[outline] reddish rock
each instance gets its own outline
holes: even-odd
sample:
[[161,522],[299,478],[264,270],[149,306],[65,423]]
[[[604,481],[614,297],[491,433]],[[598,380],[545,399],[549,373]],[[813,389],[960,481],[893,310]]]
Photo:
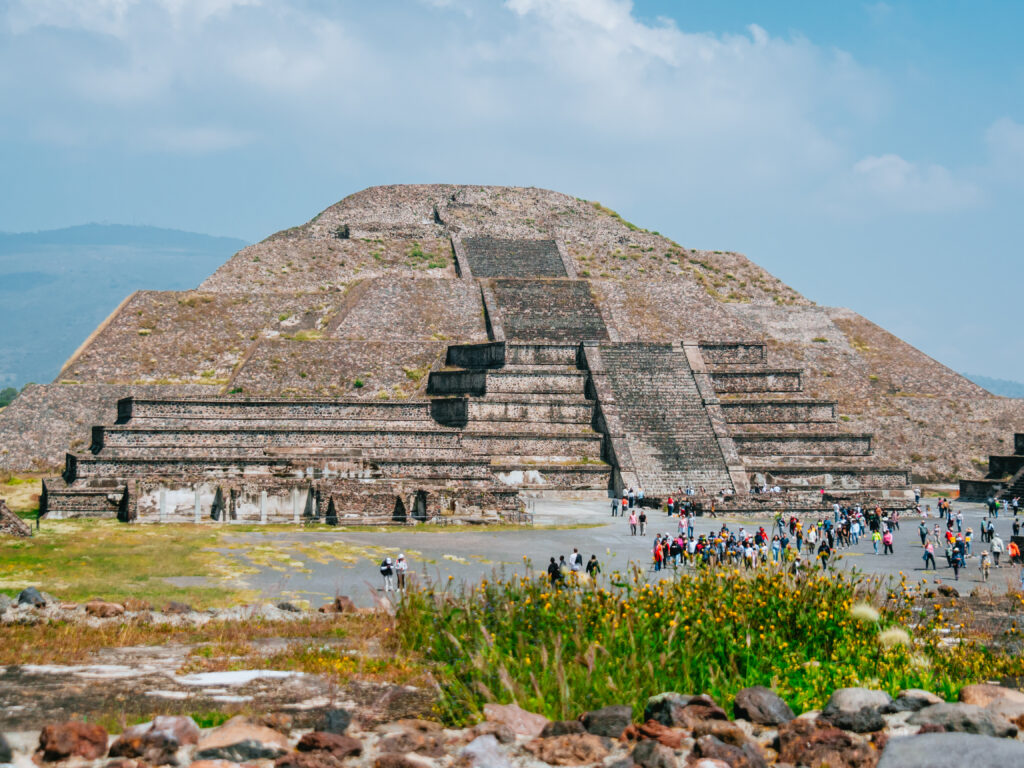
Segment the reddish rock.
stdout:
[[374,761],[374,768],[423,768],[422,764],[405,756],[407,755],[396,753],[384,753],[379,755]]
[[190,605],[175,601],[171,601],[164,606],[163,613],[168,614],[180,615],[193,612],[194,609]]
[[350,736],[323,732],[314,731],[304,735],[296,745],[296,749],[301,752],[325,751],[340,759],[354,755],[360,755],[362,751],[362,745],[360,741]]
[[100,600],[91,600],[85,604],[85,612],[93,617],[102,618],[112,618],[124,615],[125,607],[119,604]]
[[959,702],[982,707],[987,707],[997,701],[1007,701],[1017,703],[1024,703],[1024,692],[1018,690],[991,684],[976,684],[964,686],[959,693]]
[[514,742],[516,738],[515,733],[506,724],[497,722],[485,721],[474,726],[471,731],[471,738],[475,738],[487,735],[493,735],[500,744],[509,744]]
[[230,761],[216,759],[218,760],[199,760],[191,763],[190,768],[241,768],[240,764]]
[[767,768],[767,762],[756,745],[748,743],[741,747],[726,743],[712,735],[706,735],[698,738],[691,756],[694,760],[698,758],[708,758],[723,761],[732,768]]
[[236,717],[208,734],[200,740],[195,755],[196,759],[219,759],[240,762],[256,759],[274,759],[289,751],[288,740],[280,733],[264,726],[257,725],[242,717]]
[[571,734],[550,738],[538,738],[526,744],[524,748],[540,760],[551,765],[570,766],[588,764],[602,761],[610,752],[605,738],[589,733],[583,734]]
[[440,734],[417,729],[409,727],[397,732],[390,733],[382,737],[379,743],[379,749],[383,752],[404,754],[412,752],[418,754],[431,757],[440,757],[445,754],[444,739]]
[[108,733],[102,726],[76,721],[70,721],[65,723],[46,725],[40,734],[39,751],[42,760],[49,762],[61,761],[71,757],[81,757],[88,760],[98,759],[107,755]]
[[288,736],[293,728],[293,719],[290,714],[282,713],[271,713],[261,717],[257,720],[258,724],[272,729]]
[[136,612],[151,611],[152,607],[150,603],[133,597],[129,597],[121,602],[127,612]]
[[628,741],[652,740],[672,749],[677,749],[681,748],[683,741],[689,737],[689,732],[682,729],[668,727],[654,720],[650,720],[642,725],[631,725],[624,731],[621,738]]
[[486,704],[484,708],[484,715],[488,721],[504,723],[518,736],[533,738],[538,737],[549,722],[547,718],[527,711],[514,704],[505,705],[491,704]]
[[779,762],[810,766],[827,765],[831,768],[874,768],[880,754],[853,735],[830,725],[819,725],[806,719],[799,718],[779,726]]

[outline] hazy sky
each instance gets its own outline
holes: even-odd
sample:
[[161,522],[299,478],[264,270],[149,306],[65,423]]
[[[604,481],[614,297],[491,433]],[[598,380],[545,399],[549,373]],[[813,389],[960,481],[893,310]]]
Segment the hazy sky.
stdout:
[[819,303],[852,307],[958,370],[1024,380],[1022,228],[1024,195],[1024,2],[907,2],[535,0],[278,1],[219,0],[0,0],[0,230],[23,231],[94,221],[158,225],[255,240],[308,219],[327,205],[368,185],[409,182],[455,182],[543,186],[603,202],[638,224],[661,231],[688,246],[741,251]]

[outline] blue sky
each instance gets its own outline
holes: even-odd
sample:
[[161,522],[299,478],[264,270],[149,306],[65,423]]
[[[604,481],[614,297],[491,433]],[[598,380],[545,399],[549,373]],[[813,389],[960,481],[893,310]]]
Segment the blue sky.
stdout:
[[255,239],[302,221],[351,192],[373,184],[430,181],[534,185],[602,201],[637,223],[660,231],[689,246],[741,251],[819,303],[852,307],[958,370],[1024,380],[1024,334],[998,331],[1020,327],[1024,185],[1024,64],[1018,37],[1024,26],[1024,2],[628,2],[624,0],[424,0],[357,2],[298,0],[0,0],[0,230],[23,231],[94,221],[155,225]]

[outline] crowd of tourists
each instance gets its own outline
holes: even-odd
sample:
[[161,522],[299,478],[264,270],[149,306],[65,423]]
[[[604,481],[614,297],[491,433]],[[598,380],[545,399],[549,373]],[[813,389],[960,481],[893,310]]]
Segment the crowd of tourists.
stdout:
[[592,554],[588,561],[584,564],[583,556],[577,548],[573,548],[572,552],[567,560],[565,555],[560,555],[557,561],[555,557],[551,556],[547,571],[548,577],[552,585],[556,587],[564,585],[572,573],[577,579],[582,572],[591,579],[595,579],[602,570],[596,556]]

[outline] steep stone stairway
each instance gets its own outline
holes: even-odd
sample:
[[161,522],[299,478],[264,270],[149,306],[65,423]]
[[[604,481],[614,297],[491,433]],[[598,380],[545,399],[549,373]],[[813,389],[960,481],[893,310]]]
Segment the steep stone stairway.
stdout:
[[539,278],[550,277],[568,277],[555,240],[531,240],[521,239],[513,240],[482,236],[462,239],[462,245],[474,277],[480,278],[503,277]]
[[497,303],[506,338],[510,341],[530,341],[560,343],[575,345],[582,341],[593,340],[609,340],[609,334],[600,310],[594,300],[589,282],[585,280],[556,280],[497,279],[489,281]]
[[[723,451],[686,356],[678,344],[604,343],[586,351],[603,417],[621,468],[627,467],[647,496],[665,496],[687,488],[704,489],[710,495],[733,486]],[[632,477],[623,476],[623,485],[632,485]]]

